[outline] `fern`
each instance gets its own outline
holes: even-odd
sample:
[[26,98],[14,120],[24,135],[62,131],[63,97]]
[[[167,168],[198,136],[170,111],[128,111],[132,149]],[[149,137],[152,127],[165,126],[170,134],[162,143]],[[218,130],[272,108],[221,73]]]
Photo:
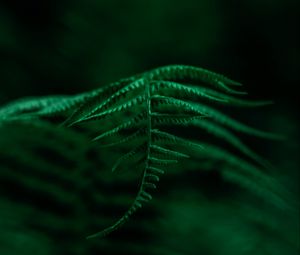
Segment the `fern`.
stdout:
[[[115,163],[112,167],[112,172],[124,165],[129,169],[133,163],[143,168],[139,189],[133,202],[126,212],[114,224],[95,234],[86,238],[102,237],[114,231],[124,224],[144,203],[149,202],[152,198],[151,190],[156,188],[161,175],[172,165],[188,158],[198,159],[206,158],[222,162],[224,167],[219,171],[223,171],[224,177],[255,192],[266,200],[270,199],[276,205],[284,204],[279,187],[274,180],[260,169],[265,168],[272,168],[269,163],[246,146],[234,132],[270,139],[281,139],[281,136],[258,130],[239,122],[206,103],[242,107],[253,107],[271,104],[269,101],[247,101],[236,96],[247,94],[235,88],[240,88],[241,84],[219,74],[200,68],[189,66],[174,65],[159,68],[127,78],[97,90],[73,96],[59,96],[25,100],[14,103],[0,109],[0,121],[10,121],[27,118],[47,118],[57,115],[62,115],[67,118],[61,125],[66,128],[81,126],[95,122],[101,131],[91,139],[102,147],[110,147],[127,146],[127,150]],[[199,132],[204,131],[233,146],[247,159],[243,159],[224,148],[176,134],[169,130],[168,126],[190,127],[197,128]],[[105,130],[105,122],[114,120],[117,124]]]

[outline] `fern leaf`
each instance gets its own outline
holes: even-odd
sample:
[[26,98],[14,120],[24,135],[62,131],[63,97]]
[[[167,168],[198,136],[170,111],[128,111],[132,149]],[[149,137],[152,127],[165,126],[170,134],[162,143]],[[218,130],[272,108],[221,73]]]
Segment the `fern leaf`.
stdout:
[[149,172],[151,172],[155,174],[164,174],[164,170],[161,169],[156,167],[150,166],[148,168]]
[[105,100],[102,103],[98,105],[85,116],[81,118],[84,119],[85,119],[89,117],[98,112],[102,112],[100,111],[104,109],[107,109],[119,100],[122,96],[126,95],[130,92],[145,86],[145,81],[144,79],[141,79],[134,81],[123,87],[119,90],[118,90],[113,94]]
[[179,137],[175,135],[167,133],[167,132],[160,131],[156,129],[151,132],[156,136],[154,136],[155,140],[157,140],[164,143],[169,143],[186,147],[192,147],[197,148],[197,149],[202,151],[204,148],[202,144],[201,143],[193,142],[189,140],[182,138]]
[[143,191],[142,191],[140,195],[140,198],[139,199],[144,201],[147,202],[151,200],[152,200],[152,198],[151,194],[147,193],[149,192]]
[[143,75],[151,80],[183,80],[187,79],[196,82],[203,82],[216,87],[229,93],[238,94],[247,94],[244,92],[236,91],[228,86],[241,86],[241,84],[226,77],[222,75],[209,71],[205,69],[191,66],[177,65],[172,65],[158,68],[148,72],[141,74]]
[[122,104],[110,109],[104,111],[97,114],[92,115],[88,117],[82,118],[77,121],[73,122],[72,125],[81,123],[85,122],[90,121],[100,120],[115,113],[122,112],[140,104],[146,101],[146,96],[144,95],[139,95]]
[[[115,142],[104,144],[98,145],[101,147],[110,147],[126,143],[128,143],[137,139],[144,135],[145,132],[146,134],[146,129],[144,128],[140,128],[140,129],[136,131],[132,134],[126,137]],[[93,141],[97,141],[98,139],[97,137],[93,139]]]
[[191,123],[193,121],[198,119],[202,119],[206,117],[207,116],[197,115],[178,114],[170,114],[156,113],[152,113],[151,115],[153,118],[153,122],[154,126],[161,125],[171,125],[169,124],[178,125],[187,125]]
[[279,135],[270,133],[255,129],[239,122],[210,107],[199,103],[186,102],[175,98],[162,96],[153,96],[154,99],[160,100],[160,104],[172,105],[181,109],[184,108],[185,110],[193,112],[197,114],[202,114],[203,116],[207,116],[212,118],[216,121],[233,129],[240,132],[250,135],[257,136],[263,138],[277,140],[281,140],[284,138]]
[[164,96],[158,95],[154,95],[150,98],[152,98],[157,105],[157,106],[161,107],[160,110],[161,112],[163,106],[172,106],[175,111],[175,109],[178,111],[184,111],[192,113],[198,115],[205,116],[209,116],[205,111],[200,108],[202,107],[198,107],[198,105],[194,103],[188,102],[178,99],[171,97]]
[[265,106],[273,104],[273,102],[269,100],[257,100],[253,101],[242,99],[237,98],[233,96],[228,95],[214,90],[207,88],[205,88],[197,87],[197,90],[199,90],[214,98],[217,98],[216,102],[221,103],[228,105],[243,107],[256,107]]
[[143,87],[145,86],[145,79],[142,78],[134,81],[123,87],[119,90],[117,91],[105,100],[92,111],[90,115],[91,115],[95,112],[101,110],[102,108],[106,109],[108,108],[115,103],[123,96],[127,95],[128,93]]
[[188,86],[180,83],[167,81],[153,81],[150,83],[154,85],[150,88],[152,88],[152,92],[160,91],[164,89],[168,89],[174,93],[176,92],[176,97],[182,97],[182,93],[188,96],[193,96],[199,99],[207,99],[211,101],[223,104],[237,106],[255,107],[268,105],[273,103],[270,101],[251,101],[243,99],[243,100],[208,88],[191,86],[191,85]]
[[156,184],[155,184],[151,182],[144,182],[144,187],[148,189],[156,189],[157,188]]
[[171,164],[177,163],[179,161],[175,160],[167,159],[162,159],[154,157],[149,157],[149,160],[152,164],[164,166]]
[[84,99],[81,105],[73,112],[71,116],[66,119],[62,125],[65,126],[71,126],[78,122],[81,119],[88,115],[100,104],[101,104],[106,97],[114,93],[123,87],[130,83],[134,81],[134,78],[130,77],[111,84],[97,90],[90,92],[86,93],[83,95]]
[[158,152],[164,155],[171,156],[177,158],[189,158],[190,156],[186,154],[180,152],[167,149],[157,145],[151,145],[151,149],[153,149],[153,150]]
[[162,91],[164,89],[168,89],[174,92],[177,92],[180,96],[182,95],[178,93],[183,93],[187,95],[196,96],[200,98],[208,99],[212,101],[223,102],[227,102],[226,100],[208,94],[204,89],[205,88],[187,86],[176,82],[164,81],[153,81],[150,83],[154,85],[151,88],[153,93]]
[[203,119],[199,120],[198,118],[191,118],[190,121],[185,121],[179,120],[173,117],[174,118],[166,119],[162,119],[161,122],[155,124],[168,124],[172,123],[174,125],[185,125],[189,124],[204,129],[208,132],[223,140],[224,140],[238,149],[243,153],[254,160],[259,164],[263,166],[268,169],[272,169],[273,168],[269,162],[258,155],[246,146],[238,137],[228,130],[212,122],[207,119]]
[[132,118],[126,122],[110,130],[109,130],[94,138],[94,140],[99,140],[103,138],[109,137],[120,133],[120,131],[128,129],[128,128],[137,127],[140,122],[145,120],[146,118],[146,114],[147,113],[143,112]]
[[154,181],[158,182],[159,181],[159,177],[158,176],[154,174],[148,173],[146,176],[146,178],[152,180],[150,181]]

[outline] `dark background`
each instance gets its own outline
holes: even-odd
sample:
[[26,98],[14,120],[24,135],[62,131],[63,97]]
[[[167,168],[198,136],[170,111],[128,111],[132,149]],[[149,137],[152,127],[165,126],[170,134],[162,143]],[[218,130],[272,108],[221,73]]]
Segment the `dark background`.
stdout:
[[299,5],[297,0],[249,1],[192,0],[180,1],[162,0],[144,1],[131,0],[95,1],[90,0],[84,1],[33,1],[1,0],[0,8],[1,98],[1,103],[21,96],[32,95],[68,93],[75,93],[100,86],[126,76],[158,66],[177,63],[201,66],[227,75],[245,84],[247,90],[252,94],[289,104],[292,98],[296,100],[295,85],[299,82],[298,69],[299,50],[298,13]]
[[299,111],[297,107],[299,98],[299,75],[298,62],[300,58],[299,43],[299,28],[298,24],[300,3],[295,0],[230,0],[226,1],[216,0],[154,0],[150,1],[130,0],[125,1],[121,0],[46,0],[42,1],[32,0],[23,1],[11,0],[0,0],[0,105],[21,97],[55,94],[74,94],[100,87],[124,77],[163,65],[176,64],[194,65],[218,72],[243,83],[250,98],[274,100],[275,104],[269,107],[239,113],[239,117],[254,126],[286,135],[288,139],[282,143],[259,144],[249,141],[276,165],[282,182],[296,195],[299,190],[298,180],[299,176]]

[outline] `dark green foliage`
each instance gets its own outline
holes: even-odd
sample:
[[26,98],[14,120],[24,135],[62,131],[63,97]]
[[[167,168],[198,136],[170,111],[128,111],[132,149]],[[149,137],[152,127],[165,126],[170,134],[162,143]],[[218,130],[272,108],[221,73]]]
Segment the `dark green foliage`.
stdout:
[[[236,96],[246,93],[238,90],[242,85],[218,74],[196,67],[175,65],[158,68],[117,82],[97,90],[73,96],[57,96],[22,100],[8,105],[0,110],[0,125],[25,121],[39,121],[35,119],[54,121],[56,117],[61,120],[60,130],[75,129],[82,129],[87,136],[101,147],[121,148],[125,151],[115,162],[112,166],[112,172],[121,169],[142,169],[141,177],[138,191],[134,200],[125,213],[112,225],[99,232],[88,237],[104,236],[115,230],[128,221],[129,217],[146,203],[152,199],[152,189],[157,188],[157,183],[164,172],[172,171],[173,165],[185,160],[203,161],[207,160],[220,163],[219,171],[223,177],[249,190],[274,206],[283,209],[288,208],[285,191],[267,172],[273,169],[268,162],[246,146],[237,135],[243,134],[270,139],[282,139],[280,136],[255,129],[237,121],[215,108],[222,106],[256,107],[269,104],[269,101],[257,102],[247,101]],[[230,145],[236,149],[237,153],[232,152],[222,145],[208,143],[197,138],[197,134],[205,132]],[[189,128],[196,130],[193,134],[189,133]],[[41,129],[47,128],[47,124],[42,124]]]

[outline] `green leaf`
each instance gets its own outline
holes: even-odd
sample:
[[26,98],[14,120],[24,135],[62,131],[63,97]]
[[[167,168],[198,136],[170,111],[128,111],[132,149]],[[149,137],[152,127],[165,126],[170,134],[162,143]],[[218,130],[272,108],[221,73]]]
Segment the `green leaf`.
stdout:
[[189,158],[190,156],[186,154],[176,151],[175,151],[168,149],[162,147],[157,145],[153,145],[149,146],[155,151],[156,151],[164,155],[173,157],[178,158]]
[[199,150],[203,150],[204,148],[202,144],[201,143],[193,142],[191,141],[166,132],[161,131],[156,129],[157,130],[152,130],[152,132],[154,135],[155,136],[154,139],[161,142],[176,145],[195,148]]
[[186,102],[182,100],[170,97],[160,96],[153,96],[153,98],[159,100],[161,105],[171,105],[177,108],[192,112],[205,116],[213,118],[214,120],[235,130],[239,132],[245,133],[249,135],[257,136],[263,138],[276,140],[280,140],[285,139],[281,135],[270,133],[255,129],[237,121],[214,109],[208,106],[198,103]]
[[[128,143],[135,140],[140,138],[146,133],[146,129],[144,128],[140,128],[132,134],[126,137],[115,142],[113,142],[105,144],[101,144],[100,147],[110,147],[126,143]],[[93,141],[97,141],[98,139],[97,137],[93,139]]]
[[110,84],[102,88],[87,93],[81,94],[84,99],[81,105],[77,108],[75,110],[71,116],[67,118],[63,124],[61,125],[66,126],[71,126],[78,122],[80,120],[92,113],[93,111],[107,96],[112,94],[133,81],[134,81],[134,78],[130,77],[130,78],[120,80],[120,81]]
[[185,80],[187,79],[193,82],[204,83],[214,86],[229,93],[238,94],[245,94],[245,92],[236,91],[229,86],[241,86],[241,84],[228,78],[224,76],[207,70],[202,68],[190,66],[180,65],[171,65],[169,66],[161,67],[144,73],[140,76],[144,76],[152,80]]
[[135,106],[140,105],[147,100],[146,95],[139,95],[129,100],[122,104],[115,107],[96,114],[92,115],[91,116],[82,118],[77,121],[72,123],[72,125],[90,121],[100,120],[113,114],[116,113],[125,111]]
[[117,134],[120,134],[120,132],[129,128],[136,127],[137,127],[139,123],[145,120],[146,120],[146,112],[143,112],[132,118],[126,122],[122,124],[121,124],[114,128],[105,132],[98,136],[93,139],[95,140],[99,140],[103,138],[110,137]]
[[208,100],[226,105],[240,106],[251,107],[256,107],[260,106],[269,105],[273,103],[270,101],[251,101],[234,97],[208,88],[192,86],[193,85],[186,85],[175,82],[165,81],[152,81],[150,84],[152,85],[151,89],[152,93],[163,91],[164,89],[168,89],[173,92],[176,98],[180,98],[184,95],[192,97],[192,96],[199,100],[204,99],[208,99]]

